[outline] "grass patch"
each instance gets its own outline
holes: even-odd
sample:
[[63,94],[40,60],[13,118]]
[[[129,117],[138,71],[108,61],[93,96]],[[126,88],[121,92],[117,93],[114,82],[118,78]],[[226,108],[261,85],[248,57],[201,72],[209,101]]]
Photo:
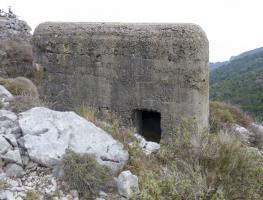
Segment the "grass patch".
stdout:
[[98,110],[93,107],[87,105],[83,103],[82,104],[76,107],[75,110],[76,113],[89,121],[95,124],[97,124],[98,119],[97,118]]
[[26,193],[26,195],[25,200],[39,200],[40,198],[39,194],[33,191],[30,191]]

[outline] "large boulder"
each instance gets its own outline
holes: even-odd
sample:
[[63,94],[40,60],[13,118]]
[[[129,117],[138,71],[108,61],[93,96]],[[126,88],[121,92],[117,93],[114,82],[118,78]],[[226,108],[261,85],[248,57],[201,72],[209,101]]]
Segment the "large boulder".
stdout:
[[67,148],[78,153],[83,153],[94,154],[99,164],[108,166],[115,171],[116,171],[122,168],[128,159],[128,152],[124,149],[122,144],[112,138],[113,137],[90,122],[79,116],[73,112],[63,112],[55,111],[42,107],[35,107],[19,115],[19,124],[23,133],[24,147],[27,149],[29,156],[32,160],[45,166],[53,167],[57,165],[62,158]]

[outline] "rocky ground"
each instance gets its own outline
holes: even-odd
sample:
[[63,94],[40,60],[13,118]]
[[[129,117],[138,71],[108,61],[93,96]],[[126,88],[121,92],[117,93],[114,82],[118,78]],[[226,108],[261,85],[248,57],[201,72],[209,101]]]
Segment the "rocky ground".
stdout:
[[[123,144],[113,139],[112,136],[92,123],[72,112],[59,112],[43,107],[36,107],[24,112],[17,114],[9,110],[11,102],[14,101],[14,96],[0,84],[0,101],[1,105],[0,114],[0,155],[1,159],[0,178],[0,199],[13,200],[27,199],[30,197],[34,199],[46,199],[50,198],[63,200],[70,199],[78,200],[78,194],[76,190],[64,192],[62,188],[64,183],[59,178],[63,171],[60,167],[60,161],[68,148],[78,153],[94,154],[99,165],[106,165],[116,172],[118,176],[114,179],[118,190],[118,198],[124,198],[130,196],[132,187],[138,187],[138,178],[129,171],[124,171],[118,174],[129,159],[129,154],[124,148]],[[233,132],[239,135],[243,141],[251,146],[256,140],[259,141],[258,135],[263,132],[263,126],[258,124],[252,124],[249,130],[236,124],[233,128]],[[156,143],[148,141],[138,134],[134,134],[135,138],[134,142],[130,142],[129,145],[133,145],[137,141],[143,152],[148,155],[159,151],[160,145]],[[248,150],[256,152],[263,155],[261,151],[257,148],[249,147]],[[97,199],[102,200],[107,195],[101,190],[100,195]],[[263,143],[261,143],[259,147],[263,148]]]
[[[83,153],[95,155],[97,162],[101,165],[105,165],[112,169],[114,172],[118,173],[128,161],[129,155],[122,144],[112,138],[112,136],[85,119],[72,112],[59,112],[43,107],[36,107],[24,112],[17,114],[9,110],[11,102],[14,101],[13,95],[1,85],[0,88],[0,101],[1,105],[0,116],[0,155],[2,162],[2,166],[0,169],[0,199],[14,200],[25,199],[29,195],[37,194],[39,199],[46,199],[49,197],[55,199],[78,199],[77,191],[71,191],[68,193],[63,192],[60,188],[63,183],[58,180],[61,173],[60,162],[67,149],[79,153]],[[119,173],[119,177],[115,178],[120,197],[127,197],[131,192],[132,187],[138,187],[138,178],[129,171]],[[158,143],[148,142],[141,136],[135,135],[143,152],[150,154],[158,151],[160,147]],[[102,191],[99,198],[103,199],[105,195]],[[130,145],[135,144],[131,142]]]

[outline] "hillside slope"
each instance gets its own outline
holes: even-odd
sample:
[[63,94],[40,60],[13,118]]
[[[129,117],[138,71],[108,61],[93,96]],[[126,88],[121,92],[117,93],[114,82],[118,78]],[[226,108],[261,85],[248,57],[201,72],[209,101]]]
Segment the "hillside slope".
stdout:
[[239,59],[235,59],[220,67],[210,72],[210,99],[213,100],[228,102],[240,106],[240,108],[249,113],[257,119],[261,121],[263,120],[263,51],[257,53],[248,55],[243,57]]

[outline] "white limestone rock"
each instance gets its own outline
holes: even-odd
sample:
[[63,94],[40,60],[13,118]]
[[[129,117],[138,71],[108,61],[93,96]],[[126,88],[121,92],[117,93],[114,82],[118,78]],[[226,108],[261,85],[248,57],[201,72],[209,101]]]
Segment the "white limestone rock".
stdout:
[[8,109],[10,105],[10,103],[14,98],[13,96],[4,86],[0,85],[0,108],[3,109]]
[[130,196],[133,190],[138,188],[138,177],[134,175],[128,170],[126,171],[121,172],[117,179],[117,184],[118,192],[121,196],[128,197]]
[[79,153],[95,154],[98,163],[108,166],[115,171],[121,169],[128,160],[128,152],[124,149],[122,144],[112,138],[113,137],[90,122],[79,116],[73,112],[63,112],[55,111],[42,107],[36,107],[24,112],[19,115],[19,122],[23,135],[24,145],[28,152],[30,159],[45,166],[54,167],[61,159],[67,148]]
[[0,199],[3,200],[7,199],[6,191],[0,191]]
[[157,142],[152,142],[148,141],[145,146],[144,149],[145,154],[148,155],[154,153],[158,153],[160,149],[160,144],[156,143]]
[[2,197],[1,200],[3,198],[5,200],[16,200],[15,196],[14,196],[13,192],[9,191],[10,190],[6,190],[0,193],[0,197]]
[[20,130],[18,123],[18,119],[16,114],[10,111],[4,110],[0,110],[0,134],[17,134]]
[[[160,144],[155,142],[148,141],[140,135],[138,134],[134,134],[134,136],[139,143],[139,146],[143,151],[146,155],[149,155],[153,153],[158,153],[160,149]],[[133,145],[132,143],[131,145]]]
[[10,144],[14,147],[18,147],[18,146],[15,135],[10,133],[6,134],[3,136],[6,140],[9,140],[7,141],[11,143]]
[[247,129],[237,124],[233,126],[234,133],[235,133],[240,137],[243,142],[248,143],[253,140],[253,134]]
[[252,123],[252,125],[250,127],[251,132],[254,134],[254,143],[257,144],[258,147],[262,149],[263,149],[263,126],[262,124]]
[[4,155],[1,157],[3,158],[5,162],[10,163],[15,163],[22,166],[22,164],[23,166],[22,161],[19,149],[17,148],[13,150],[12,149],[10,150]]
[[19,165],[12,163],[8,164],[5,168],[5,170],[6,176],[11,177],[19,177],[23,175],[24,173],[23,168]]
[[0,155],[1,155],[5,154],[8,150],[12,148],[12,147],[3,136],[3,135],[0,134]]

